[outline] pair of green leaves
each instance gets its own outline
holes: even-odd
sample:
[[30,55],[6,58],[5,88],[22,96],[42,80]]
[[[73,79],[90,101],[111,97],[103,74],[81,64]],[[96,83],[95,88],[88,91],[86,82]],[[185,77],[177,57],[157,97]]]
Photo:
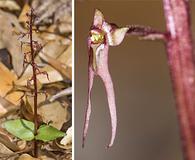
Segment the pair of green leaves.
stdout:
[[51,141],[57,139],[55,138],[64,137],[65,135],[65,133],[49,125],[46,125],[44,124],[40,126],[37,132],[39,133],[35,136],[34,133],[34,124],[33,122],[22,119],[17,119],[15,120],[10,120],[3,123],[4,128],[10,133],[15,136],[23,140],[30,141],[34,139],[39,140],[41,140],[45,142]]

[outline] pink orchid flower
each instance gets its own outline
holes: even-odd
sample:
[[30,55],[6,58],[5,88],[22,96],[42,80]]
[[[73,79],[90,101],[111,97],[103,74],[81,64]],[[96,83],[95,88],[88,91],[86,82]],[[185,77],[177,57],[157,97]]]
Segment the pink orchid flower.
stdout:
[[83,133],[83,148],[84,146],[84,142],[87,134],[89,123],[91,112],[91,91],[93,84],[94,77],[95,75],[100,77],[105,85],[107,96],[109,108],[111,118],[112,132],[111,139],[109,145],[107,146],[108,148],[112,146],[113,145],[116,133],[117,123],[116,106],[115,101],[115,97],[112,79],[111,78],[108,67],[108,54],[109,46],[115,46],[119,45],[122,41],[124,39],[125,35],[129,29],[128,27],[119,28],[115,25],[107,23],[104,18],[103,14],[98,10],[96,8],[94,17],[93,24],[90,31],[88,39],[88,51],[89,55],[88,72],[88,96],[86,112],[84,128]]

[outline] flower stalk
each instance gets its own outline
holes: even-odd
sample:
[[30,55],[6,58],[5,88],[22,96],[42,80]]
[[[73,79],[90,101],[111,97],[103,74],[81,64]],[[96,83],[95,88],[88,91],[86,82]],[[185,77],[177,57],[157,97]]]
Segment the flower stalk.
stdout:
[[193,52],[192,37],[190,25],[189,0],[163,0],[164,6],[164,10],[166,21],[166,26],[169,36],[166,42],[167,53],[170,72],[172,81],[173,91],[175,96],[177,111],[180,127],[181,137],[183,149],[184,159],[187,160],[194,160],[195,158],[195,98],[195,70]]
[[[43,47],[42,46],[38,41],[34,40],[33,36],[33,32],[37,32],[38,31],[35,27],[34,29],[34,23],[37,17],[38,16],[34,13],[34,9],[32,8],[31,8],[29,13],[28,13],[25,15],[29,18],[28,19],[26,22],[27,32],[25,33],[20,33],[20,35],[19,39],[23,39],[25,36],[27,39],[27,41],[21,40],[21,48],[22,50],[24,44],[30,48],[29,51],[23,53],[24,55],[24,67],[26,63],[26,65],[30,65],[32,68],[32,76],[31,78],[27,80],[27,88],[31,93],[33,95],[34,101],[34,115],[33,119],[34,123],[34,136],[36,136],[39,125],[38,115],[37,111],[38,107],[38,103],[37,101],[39,92],[40,94],[42,93],[46,95],[47,98],[47,94],[45,93],[47,92],[38,90],[37,82],[38,83],[37,75],[42,74],[46,75],[48,80],[49,80],[49,78],[47,72],[43,71],[42,72],[37,64],[36,65],[35,58],[38,52],[42,50]],[[38,157],[38,143],[36,139],[34,139],[34,157]],[[22,99],[25,94],[20,98]]]
[[[33,13],[33,9],[31,9],[30,19],[29,26],[29,30],[30,42],[31,58],[31,64],[33,72],[33,78],[32,76],[34,88],[34,122],[35,126],[34,129],[34,133],[35,137],[37,135],[38,125],[37,107],[38,106],[37,101],[38,92],[37,87],[37,77],[35,63],[35,54],[33,44],[33,32],[32,34],[33,28],[32,29],[33,25],[34,17]],[[34,156],[37,157],[38,157],[38,146],[37,141],[38,140],[34,139]]]

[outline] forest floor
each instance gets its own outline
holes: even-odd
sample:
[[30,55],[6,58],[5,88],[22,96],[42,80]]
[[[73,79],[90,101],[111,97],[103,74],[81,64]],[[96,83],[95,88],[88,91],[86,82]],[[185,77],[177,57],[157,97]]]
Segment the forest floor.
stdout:
[[[72,7],[71,0],[46,0],[33,0],[30,5],[22,1],[8,0],[1,0],[0,3],[0,160],[72,160],[72,134],[71,130],[72,122],[72,118],[71,114],[72,108],[72,77]],[[40,53],[37,54],[35,60],[41,71],[46,71],[48,75],[48,80],[45,75],[38,75],[38,90],[46,92],[46,94],[38,94],[38,116],[40,121],[45,124],[49,124],[54,127],[63,132],[66,133],[64,137],[58,138],[54,140],[46,142],[40,141],[38,142],[39,154],[38,158],[33,158],[33,141],[28,141],[20,139],[7,131],[3,125],[3,123],[9,120],[22,119],[33,121],[33,116],[34,112],[33,108],[34,104],[33,97],[30,92],[27,83],[32,74],[32,67],[29,65],[23,65],[24,61],[24,56],[23,51],[29,50],[29,46],[25,45],[21,48],[20,33],[25,32],[27,29],[26,23],[27,19],[26,15],[32,6],[38,17],[36,21],[36,27],[38,32],[33,33],[34,39],[40,42],[43,47]]]

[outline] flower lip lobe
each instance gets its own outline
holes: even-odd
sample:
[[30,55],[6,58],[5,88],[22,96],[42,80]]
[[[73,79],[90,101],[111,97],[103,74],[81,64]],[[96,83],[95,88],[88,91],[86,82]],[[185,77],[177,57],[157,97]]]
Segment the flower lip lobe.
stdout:
[[105,34],[102,30],[98,29],[94,29],[90,31],[90,37],[91,41],[93,44],[97,44],[104,43],[105,39]]

